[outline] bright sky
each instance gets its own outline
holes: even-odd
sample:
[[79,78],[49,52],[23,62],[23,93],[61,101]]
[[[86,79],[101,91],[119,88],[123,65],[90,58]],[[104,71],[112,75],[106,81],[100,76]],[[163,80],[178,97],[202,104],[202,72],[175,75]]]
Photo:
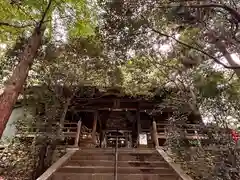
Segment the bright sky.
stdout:
[[[240,123],[238,119],[234,118],[231,116],[227,116],[226,119],[225,123],[226,122],[228,122],[228,127],[232,129],[236,129],[236,128],[240,127]],[[215,122],[215,119],[213,115],[209,113],[205,114],[207,113],[201,112],[202,117],[204,124],[206,124],[210,123]]]
[[0,43],[0,49],[4,49],[8,46],[6,44]]
[[[154,44],[153,47],[154,50],[157,51],[164,53],[168,53],[168,52],[172,51],[172,45],[170,43],[166,43],[164,44],[160,44],[162,45],[156,44]],[[235,62],[240,65],[240,56],[237,54],[231,54],[232,57]],[[221,70],[225,68],[222,65],[215,63],[214,68]],[[221,60],[225,65],[230,66],[226,59],[227,58],[222,57],[224,58],[221,58]],[[175,38],[178,39],[179,37],[177,34]],[[172,41],[174,42],[170,42],[174,44],[175,43],[177,42]]]
[[64,22],[60,17],[59,11],[55,10],[57,11],[54,11],[53,19],[54,33],[54,40],[58,42],[62,42],[66,43],[68,38],[67,35],[67,28],[65,24],[64,23]]

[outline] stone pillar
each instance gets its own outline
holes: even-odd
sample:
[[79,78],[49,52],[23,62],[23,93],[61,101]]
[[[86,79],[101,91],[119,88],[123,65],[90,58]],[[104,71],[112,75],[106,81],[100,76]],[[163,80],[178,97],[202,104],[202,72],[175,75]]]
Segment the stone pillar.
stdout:
[[153,125],[152,136],[153,142],[156,148],[159,147],[158,137],[157,128],[156,122],[154,118],[152,125]]
[[93,144],[96,144],[96,132],[97,126],[98,116],[98,112],[96,111],[95,110],[94,115],[93,123],[92,134]]

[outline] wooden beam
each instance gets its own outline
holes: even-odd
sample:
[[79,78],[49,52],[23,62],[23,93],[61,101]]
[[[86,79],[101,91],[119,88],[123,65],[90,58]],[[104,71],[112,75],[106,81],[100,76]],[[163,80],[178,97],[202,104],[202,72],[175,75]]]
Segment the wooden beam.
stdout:
[[[120,108],[116,109],[112,108],[92,108],[88,107],[86,108],[82,108],[76,109],[76,111],[81,112],[88,112],[103,111],[136,111],[139,109],[137,108]],[[147,112],[147,110],[153,110],[150,108],[148,109],[140,109],[139,112]]]
[[84,101],[93,102],[111,102],[115,99],[117,99],[121,102],[125,103],[126,102],[134,102],[145,103],[149,103],[158,104],[160,101],[159,102],[155,100],[150,101],[152,100],[137,99],[121,98],[108,98],[110,99],[104,98],[75,98],[75,102],[82,102],[80,101],[86,102]]
[[78,109],[75,111],[80,112],[95,112],[97,110],[95,109]]

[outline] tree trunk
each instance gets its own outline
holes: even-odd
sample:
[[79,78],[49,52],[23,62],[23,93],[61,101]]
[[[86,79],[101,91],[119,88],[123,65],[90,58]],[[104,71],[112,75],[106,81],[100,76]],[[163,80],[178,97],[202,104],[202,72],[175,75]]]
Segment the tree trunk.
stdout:
[[69,106],[71,102],[71,97],[67,99],[65,105],[64,103],[64,107],[62,115],[61,115],[59,123],[60,127],[60,132],[64,126],[64,123],[65,119],[68,109]]
[[20,92],[22,91],[27,76],[35,57],[36,57],[38,49],[40,48],[43,34],[44,30],[40,30],[40,28],[39,27],[34,30],[33,35],[29,38],[28,42],[25,47],[23,52],[20,55],[19,59],[19,63],[14,70],[12,75],[6,84],[3,92],[0,96],[0,139],[2,135],[9,118],[12,111],[13,107],[16,102]]
[[[61,134],[62,130],[64,126],[64,123],[65,119],[68,109],[69,106],[71,101],[71,98],[68,98],[66,104],[65,102],[63,112],[60,118],[60,123],[58,128],[57,131],[55,139],[52,139],[51,144],[49,144],[48,150],[46,154],[46,156],[44,160],[45,164],[44,167],[45,165],[45,170],[50,167],[51,164],[53,160],[54,151],[55,151],[60,140],[59,138]],[[49,133],[51,133],[50,131]]]

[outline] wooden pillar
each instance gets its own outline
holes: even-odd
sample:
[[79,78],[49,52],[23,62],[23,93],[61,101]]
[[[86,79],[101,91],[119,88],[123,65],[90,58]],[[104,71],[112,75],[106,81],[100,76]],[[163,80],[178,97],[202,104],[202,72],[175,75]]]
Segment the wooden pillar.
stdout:
[[102,122],[100,118],[98,118],[99,126],[99,132],[100,130],[99,134],[100,146],[100,148],[102,148],[103,136]]
[[138,138],[138,142],[137,146],[139,146],[140,142],[140,141],[139,137],[140,139],[141,128],[140,115],[140,110],[138,108],[137,112],[136,116],[137,114],[137,128]]
[[102,149],[103,148],[106,148],[107,146],[106,132],[107,131],[103,131],[103,140],[101,144]]
[[96,132],[97,126],[98,116],[98,112],[96,111],[95,110],[94,115],[93,123],[92,134],[93,144],[96,144]]
[[125,139],[125,143],[127,148],[129,148],[129,135],[128,134],[130,133],[126,132],[124,133]]
[[79,140],[80,136],[81,128],[82,121],[80,120],[79,119],[77,126],[77,131],[75,139],[75,144],[74,144],[76,147],[79,146]]
[[141,127],[140,116],[140,112],[138,108],[137,113],[137,131],[139,135],[141,132]]
[[152,125],[153,125],[152,135],[153,139],[153,142],[156,148],[159,147],[158,137],[157,128],[156,122],[154,118]]
[[129,136],[130,148],[134,147],[133,146],[132,138],[132,134],[129,134]]

